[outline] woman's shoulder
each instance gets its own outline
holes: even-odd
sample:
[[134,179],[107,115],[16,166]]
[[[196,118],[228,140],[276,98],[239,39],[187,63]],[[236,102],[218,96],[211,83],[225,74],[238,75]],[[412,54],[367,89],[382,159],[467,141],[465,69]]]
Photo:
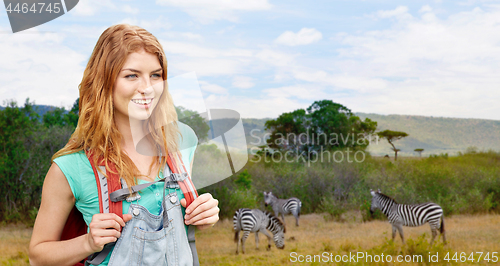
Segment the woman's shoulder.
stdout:
[[60,164],[62,164],[66,165],[66,164],[70,165],[74,165],[79,163],[82,162],[88,161],[87,157],[84,151],[83,150],[81,151],[75,152],[63,155],[58,157],[54,159],[54,162],[60,166]]
[[92,168],[88,159],[84,151],[80,151],[72,153],[63,155],[54,159],[54,163],[58,166],[65,176],[69,184],[74,195],[77,200],[80,198],[82,189],[87,183],[95,180]]

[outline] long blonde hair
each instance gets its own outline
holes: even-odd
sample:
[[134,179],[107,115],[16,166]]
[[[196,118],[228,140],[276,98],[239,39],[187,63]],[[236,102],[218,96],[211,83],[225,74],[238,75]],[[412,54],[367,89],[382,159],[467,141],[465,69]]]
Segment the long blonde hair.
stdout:
[[[99,159],[104,159],[106,163],[106,170],[111,171],[108,162],[112,162],[116,166],[119,176],[124,179],[129,187],[138,183],[136,177],[141,174],[133,162],[120,147],[122,136],[114,122],[113,89],[115,82],[129,54],[142,49],[157,56],[162,69],[163,80],[167,79],[167,63],[165,54],[160,43],[151,33],[139,27],[125,24],[119,24],[110,27],[102,33],[93,51],[85,70],[79,89],[80,94],[79,103],[79,118],[77,126],[66,146],[53,155],[52,160],[58,157],[83,150],[92,150],[94,162],[96,166]],[[164,153],[179,154],[178,141],[180,133],[176,123],[177,116],[171,95],[168,91],[168,83],[164,82],[164,90],[144,129],[150,133],[149,138],[159,150]],[[150,171],[154,164],[160,164],[159,171],[165,166],[166,157],[159,157],[150,165]]]

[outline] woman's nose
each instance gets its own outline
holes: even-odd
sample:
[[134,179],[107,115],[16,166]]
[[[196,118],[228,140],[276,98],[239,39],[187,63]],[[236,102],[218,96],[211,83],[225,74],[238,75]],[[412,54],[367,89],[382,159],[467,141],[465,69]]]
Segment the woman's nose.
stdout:
[[138,89],[138,92],[141,94],[146,95],[150,94],[153,90],[152,84],[150,80],[147,77],[141,84]]

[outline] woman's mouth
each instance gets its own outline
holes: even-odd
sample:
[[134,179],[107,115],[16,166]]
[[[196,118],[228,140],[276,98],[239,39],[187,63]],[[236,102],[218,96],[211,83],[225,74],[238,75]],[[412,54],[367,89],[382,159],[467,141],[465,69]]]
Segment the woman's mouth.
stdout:
[[150,98],[146,99],[132,99],[131,101],[136,104],[140,106],[140,107],[144,107],[146,108],[150,107],[151,103],[153,102],[153,98]]

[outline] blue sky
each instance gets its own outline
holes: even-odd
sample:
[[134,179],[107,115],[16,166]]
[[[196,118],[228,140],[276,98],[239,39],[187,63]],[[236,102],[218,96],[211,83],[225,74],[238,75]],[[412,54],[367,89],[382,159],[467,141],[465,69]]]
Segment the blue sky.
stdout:
[[[169,0],[144,1],[106,0],[85,0],[65,15],[35,28],[13,34],[4,7],[0,11],[0,103],[13,98],[20,104],[28,97],[37,104],[70,107],[78,96],[78,86],[88,59],[99,36],[106,28],[114,24],[127,23],[141,26],[153,33],[161,42],[167,55],[169,78],[195,72],[206,108],[231,108],[247,118],[277,117],[281,113],[307,107],[316,100],[329,99],[342,104],[356,112],[492,119],[500,120],[500,1],[474,0],[442,1],[362,1],[350,0],[305,2],[307,1]],[[189,92],[178,87],[172,88],[175,104],[201,111],[199,101],[192,100]]]

